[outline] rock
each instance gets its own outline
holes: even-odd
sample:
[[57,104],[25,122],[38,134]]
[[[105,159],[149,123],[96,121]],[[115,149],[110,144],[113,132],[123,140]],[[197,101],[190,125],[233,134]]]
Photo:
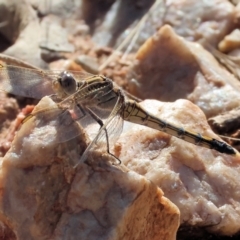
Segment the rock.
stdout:
[[49,68],[54,71],[56,70],[60,70],[62,71],[66,70],[73,71],[83,71],[82,67],[74,61],[72,60],[66,60],[60,59],[62,60],[59,60],[52,62],[49,64]]
[[0,22],[6,23],[0,28],[0,33],[7,39],[12,43],[17,39],[20,34],[30,22],[36,20],[36,15],[34,11],[31,7],[27,2],[23,0],[17,1],[13,1],[1,0],[0,3]]
[[0,32],[12,45],[5,49],[4,54],[19,58],[39,67],[44,68],[47,66],[44,63],[40,58],[39,42],[41,30],[40,29],[38,19],[35,11],[31,7],[29,3],[25,1],[4,1],[2,0],[0,6],[0,22],[7,22],[7,24],[0,28]]
[[233,49],[238,49],[240,46],[240,39],[239,41],[240,35],[240,31],[239,29],[235,29],[235,30],[230,33],[230,34],[225,36],[223,40],[220,42],[218,46],[220,51],[225,52],[229,52],[235,50]]
[[105,15],[111,7],[114,4],[115,0],[110,0],[102,1],[100,2],[95,0],[91,1],[86,0],[82,0],[81,2],[81,6],[80,11],[82,19],[90,26],[91,30],[92,30],[96,27],[96,23],[100,21],[104,18]]
[[106,47],[97,47],[95,50],[95,52],[97,56],[98,57],[102,57],[100,56],[105,55],[110,56],[108,55],[112,54],[113,50],[112,48]]
[[234,17],[234,22],[237,22],[235,23],[239,25],[240,21],[240,3],[239,1],[236,7],[235,6]]
[[29,23],[26,27],[20,34],[18,38],[15,43],[3,52],[4,54],[12,56],[20,59],[41,68],[46,68],[46,64],[41,58],[41,52],[39,48],[39,41],[41,38],[41,28],[38,21],[34,20]]
[[238,108],[234,109],[233,110],[221,115],[215,117],[208,120],[209,123],[216,132],[220,134],[224,134],[231,133],[239,129],[240,127],[240,109]]
[[129,92],[142,99],[152,98],[164,101],[174,101],[180,98],[185,98],[191,101],[197,105],[203,110],[207,117],[211,117],[239,106],[240,98],[239,92],[240,85],[236,78],[226,70],[222,68],[213,56],[200,45],[196,43],[191,43],[176,35],[170,26],[164,26],[159,32],[148,40],[139,50],[128,74],[129,84]]
[[[166,24],[171,25],[175,32],[179,35],[191,41],[197,41],[205,46],[209,44],[215,46],[221,41],[223,37],[234,29],[236,25],[235,8],[228,0],[214,0],[207,2],[203,0],[199,1],[177,0],[173,0],[169,1],[156,1],[150,12],[150,7],[153,3],[153,1],[136,1],[141,3],[142,7],[136,7],[137,3],[133,4],[128,4],[124,1],[116,1],[115,3],[104,19],[101,25],[99,26],[94,34],[94,38],[95,42],[103,46],[110,45],[117,47],[129,36],[129,34],[136,26],[135,22],[145,14],[143,22],[136,30],[137,39],[136,40],[131,48],[132,51],[137,51],[141,45],[159,29]],[[124,49],[128,48],[131,40],[136,37],[131,36],[126,44],[125,43]]]
[[[104,20],[100,26],[94,31],[93,39],[98,45],[103,46],[117,46],[125,40],[127,34],[124,31],[132,24],[141,18],[149,9],[154,2],[153,0],[141,0],[135,1],[117,0],[112,6],[104,18]],[[123,33],[120,41],[119,36]],[[126,31],[129,33],[129,30]]]
[[204,46],[209,45],[216,46],[224,36],[230,32],[235,26],[234,19],[235,8],[229,1],[225,0],[215,0],[208,2],[203,0],[199,1],[195,0],[196,1],[180,0],[182,1],[175,0],[169,2],[171,3],[166,5],[166,12],[164,15],[162,27],[165,23],[171,25],[176,33],[181,36],[188,40],[192,41],[196,41],[200,43]]
[[239,132],[240,126],[240,108],[237,108],[230,111],[212,118],[209,118],[208,121],[210,125],[215,132],[224,136],[228,136],[225,139],[230,145],[235,147],[238,150],[240,150],[240,130]]
[[235,5],[237,5],[239,2],[239,0],[231,0],[231,2]]
[[46,66],[40,58],[40,51],[38,46],[40,37],[40,30],[38,20],[36,13],[28,2],[24,1],[4,1],[2,0],[0,10],[0,21],[7,22],[5,26],[1,27],[0,30],[1,34],[13,44],[4,50],[4,54],[19,58],[35,65],[44,69]]
[[[12,45],[4,51],[5,54],[19,58],[28,62],[41,68],[47,68],[46,63],[41,58],[48,61],[64,58],[63,52],[73,52],[74,48],[72,44],[69,43],[67,30],[61,26],[62,18],[55,16],[48,16],[39,21],[36,11],[33,10],[29,2],[21,1],[17,4],[10,3],[3,5],[2,3],[0,10],[5,14],[1,14],[0,22],[7,22],[7,26],[6,24],[0,28],[0,33],[6,38],[14,44]],[[40,46],[43,50],[41,52]]]
[[[87,159],[87,163],[80,162],[80,158],[87,146],[89,139],[83,129],[77,124],[69,124],[73,121],[68,114],[61,125],[56,125],[56,120],[49,117],[54,112],[46,110],[56,110],[56,117],[58,112],[62,112],[53,101],[46,97],[41,100],[34,110],[37,115],[25,122],[14,140],[11,148],[2,161],[0,174],[2,194],[0,198],[1,220],[1,234],[4,235],[6,230],[8,235],[15,235],[15,239],[35,239],[77,239],[120,239],[152,239],[176,239],[176,233],[179,223],[179,212],[175,205],[165,198],[162,191],[147,179],[127,169],[123,165],[115,166],[111,164],[112,158],[104,152],[94,151],[90,152]],[[75,133],[75,138],[65,142],[60,142],[58,137],[62,134],[67,134],[71,131]],[[68,129],[64,124],[69,122]],[[41,114],[46,111],[45,117]]]
[[63,0],[58,0],[44,1],[32,0],[28,0],[34,8],[35,9],[37,9],[39,15],[42,16],[53,14],[62,18],[70,18],[73,14],[73,12],[79,12],[79,8],[81,4],[81,0],[79,1],[75,1],[67,2],[67,3]]
[[[215,151],[191,144],[162,132],[156,131],[152,129],[131,123],[126,123],[124,132],[115,147],[115,155],[121,159],[123,163],[130,169],[144,176],[159,186],[170,200],[177,205],[181,213],[181,227],[185,226],[189,228],[194,227],[196,231],[202,232],[204,228],[208,231],[217,235],[226,235],[231,236],[238,233],[240,229],[239,223],[240,219],[240,196],[239,185],[240,177],[239,173],[240,169],[240,158],[219,153]],[[140,104],[147,110],[162,119],[191,131],[199,132],[203,135],[220,139],[211,130],[202,111],[197,106],[186,100],[178,100],[172,103],[161,102],[154,100],[146,100]]]
[[56,52],[73,52],[74,50],[74,46],[68,42],[68,33],[66,29],[61,26],[61,23],[62,19],[58,17],[50,15],[50,16],[44,18],[44,19],[41,23],[42,34],[41,38],[40,47],[43,49]]
[[78,56],[75,60],[76,63],[78,64],[86,71],[93,74],[98,74],[99,72],[98,70],[99,66],[97,62],[97,59],[86,55],[82,55]]
[[16,130],[16,121],[14,121],[17,115],[20,110],[18,105],[16,99],[7,97],[5,93],[1,91],[0,96],[0,157],[3,157],[10,147]]
[[63,53],[66,52],[71,52],[75,49],[68,41],[68,35],[66,30],[59,25],[59,19],[51,18],[51,22],[48,18],[40,24],[38,21],[34,21],[30,22],[27,26],[21,33],[15,44],[8,48],[4,53],[13,56],[18,57],[35,65],[42,68],[46,68],[46,63],[41,59],[43,58],[46,62],[62,58],[64,58]]

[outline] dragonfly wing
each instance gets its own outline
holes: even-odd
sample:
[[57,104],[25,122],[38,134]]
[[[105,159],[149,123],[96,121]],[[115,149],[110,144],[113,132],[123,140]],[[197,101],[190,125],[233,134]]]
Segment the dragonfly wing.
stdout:
[[[37,69],[27,68],[9,65],[0,64],[0,90],[16,95],[33,98],[40,99],[45,96],[47,96],[56,93],[53,91],[52,84],[53,80],[56,80],[60,75],[61,71],[45,71]],[[80,71],[67,71],[72,74],[78,83],[79,82],[85,79],[94,76],[91,74],[86,72]]]
[[123,120],[119,113],[117,115],[111,118],[109,122],[100,130],[100,134],[96,137],[96,145],[102,145],[102,143],[107,143],[105,144],[104,144],[106,148],[105,150],[110,151],[112,151],[111,150],[122,132],[123,126]]
[[83,133],[79,125],[74,118],[71,113],[68,109],[61,109],[57,107],[50,107],[48,108],[42,109],[29,115],[24,121],[24,123],[30,121],[34,122],[34,127],[40,130],[43,129],[45,132],[45,127],[48,126],[48,129],[51,129],[51,132],[55,133],[55,137],[54,135],[55,142],[60,143],[65,142],[74,138],[78,136]]
[[45,96],[53,94],[54,92],[52,88],[52,76],[48,74],[43,71],[33,69],[23,68],[15,66],[7,65],[0,65],[0,89],[6,92],[16,95],[33,98],[40,99]]
[[121,107],[122,103],[120,102],[120,98],[119,97],[113,109],[104,123],[104,124],[100,129],[95,137],[92,141],[91,143],[85,151],[80,160],[80,162],[85,162],[89,153],[90,152],[95,149],[101,149],[106,152],[110,153],[112,148],[119,137],[122,131],[123,125],[123,120],[121,114]]

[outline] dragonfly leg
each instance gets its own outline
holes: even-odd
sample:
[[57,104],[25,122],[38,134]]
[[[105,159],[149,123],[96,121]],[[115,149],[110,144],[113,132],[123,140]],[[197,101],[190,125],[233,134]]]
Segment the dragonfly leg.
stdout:
[[81,114],[80,118],[78,115],[77,113],[76,115],[76,119],[74,120],[79,120],[84,118],[85,116],[86,118],[86,113],[83,107],[79,104],[76,105],[79,110],[80,110]]
[[86,109],[87,111],[90,115],[100,126],[100,131],[102,127],[104,131],[106,136],[107,146],[107,150],[108,154],[112,156],[116,159],[117,159],[119,163],[118,162],[119,166],[121,164],[121,160],[115,156],[115,155],[110,152],[109,139],[108,133],[106,127],[104,127],[104,123],[103,122],[91,109],[87,108]]

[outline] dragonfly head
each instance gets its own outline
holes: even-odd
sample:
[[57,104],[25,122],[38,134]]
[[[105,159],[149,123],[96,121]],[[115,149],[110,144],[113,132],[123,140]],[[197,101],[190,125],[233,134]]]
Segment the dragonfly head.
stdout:
[[76,92],[77,88],[77,83],[75,79],[69,72],[65,71],[60,74],[58,79],[57,80],[60,85],[62,89],[65,94],[70,95]]

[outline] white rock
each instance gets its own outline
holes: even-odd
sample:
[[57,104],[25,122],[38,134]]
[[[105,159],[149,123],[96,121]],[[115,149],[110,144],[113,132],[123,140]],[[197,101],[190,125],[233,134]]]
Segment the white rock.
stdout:
[[[115,153],[128,168],[135,171],[149,179],[159,186],[167,197],[179,207],[181,214],[181,224],[201,228],[205,226],[208,230],[217,234],[229,235],[230,236],[240,231],[239,220],[240,222],[240,192],[239,181],[240,161],[239,157],[234,157],[216,152],[216,151],[197,146],[155,130],[145,127],[128,123],[129,125],[121,136],[115,148]],[[186,100],[181,100],[171,103],[165,103],[154,100],[146,100],[140,104],[151,113],[168,122],[185,128],[187,130],[198,132],[206,136],[218,138],[211,130],[202,111],[195,105]]]
[[[98,239],[130,239],[150,239],[167,239],[172,240],[176,239],[176,232],[179,225],[179,211],[176,206],[163,196],[163,192],[152,182],[123,166],[114,166],[110,163],[111,157],[103,152],[92,152],[88,157],[88,164],[78,162],[89,140],[81,128],[77,125],[69,125],[69,130],[80,134],[69,141],[60,143],[57,136],[65,129],[55,125],[55,121],[48,118],[52,113],[47,111],[47,107],[53,108],[57,106],[47,97],[36,106],[35,111],[46,111],[46,115],[39,114],[25,122],[14,140],[10,150],[1,162],[0,175],[1,190],[0,205],[1,213],[0,236],[6,238],[15,235],[18,240],[32,239],[36,240],[49,239],[57,240],[68,239],[76,240],[83,239],[93,240]],[[74,169],[75,163],[79,163],[78,167]]]

